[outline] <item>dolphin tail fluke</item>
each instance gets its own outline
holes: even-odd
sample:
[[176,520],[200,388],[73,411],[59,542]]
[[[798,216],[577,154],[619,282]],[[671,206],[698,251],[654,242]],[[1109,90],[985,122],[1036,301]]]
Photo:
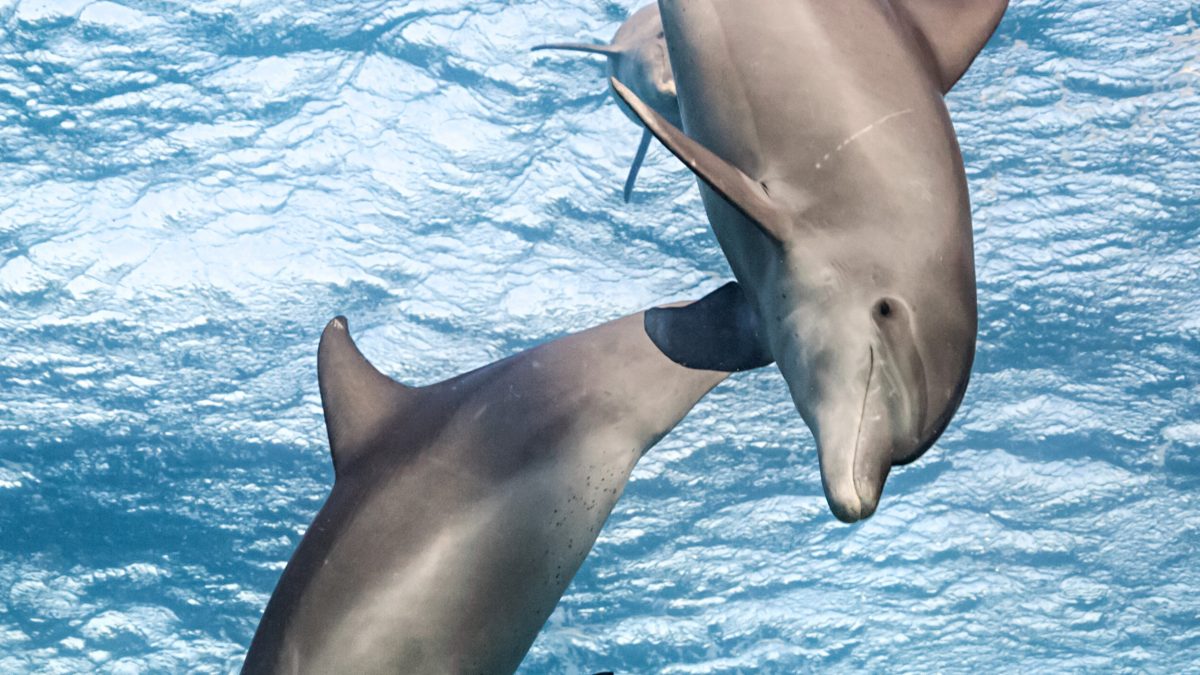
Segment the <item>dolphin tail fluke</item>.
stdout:
[[943,93],[947,93],[962,76],[993,34],[1008,6],[1008,0],[898,0],[895,4],[903,11],[926,44],[939,70]]
[[340,316],[330,321],[323,332],[318,350],[318,372],[319,386],[335,472],[339,477],[359,457],[413,395],[412,390],[381,373],[363,356],[350,336],[346,318]]
[[636,180],[642,164],[646,155],[650,141],[653,135],[648,129],[644,129],[641,139],[626,181],[624,185],[623,194],[624,202],[629,204]]
[[615,45],[579,43],[550,43],[538,45],[532,48],[531,51],[554,50],[575,51],[610,56],[619,55],[623,50]]
[[786,219],[784,213],[772,202],[763,185],[685,134],[646,104],[616,78],[610,78],[611,87],[638,117],[646,128],[704,182],[748,218],[755,222],[766,235],[782,242],[786,236]]

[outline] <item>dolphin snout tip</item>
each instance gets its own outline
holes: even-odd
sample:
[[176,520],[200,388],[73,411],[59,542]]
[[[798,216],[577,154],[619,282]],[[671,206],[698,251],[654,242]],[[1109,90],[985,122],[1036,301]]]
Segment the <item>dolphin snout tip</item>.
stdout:
[[879,503],[882,490],[882,484],[873,484],[863,485],[861,481],[856,481],[856,492],[858,493],[859,505],[858,513],[860,521],[872,516],[875,512]]
[[871,499],[854,498],[847,500],[829,500],[829,506],[834,516],[843,523],[852,524],[870,518],[876,511],[879,501],[878,496]]
[[840,521],[847,524],[852,524],[868,518],[874,513],[878,502],[866,502],[856,499],[845,501],[829,501],[830,508],[834,516]]
[[852,503],[832,502],[829,503],[832,512],[837,519],[843,523],[852,524],[860,520],[859,509],[859,505],[856,500]]
[[863,489],[858,485],[859,480],[854,480],[852,485],[834,486],[826,485],[826,498],[831,511],[839,521],[850,524],[869,518],[873,515],[880,501],[881,488]]
[[826,483],[826,496],[829,507],[835,517],[845,523],[853,523],[868,519],[875,513],[880,502],[885,476],[881,479],[877,476],[857,475],[851,478]]

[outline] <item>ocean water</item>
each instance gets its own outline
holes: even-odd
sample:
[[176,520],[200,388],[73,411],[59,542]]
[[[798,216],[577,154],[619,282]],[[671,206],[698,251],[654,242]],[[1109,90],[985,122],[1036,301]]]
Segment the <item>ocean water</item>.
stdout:
[[[365,353],[386,372],[409,383],[433,382],[551,338],[666,300],[699,296],[731,276],[704,219],[694,180],[661,146],[652,146],[632,204],[622,205],[619,191],[639,134],[606,96],[602,60],[527,52],[545,39],[608,39],[635,3],[576,0],[506,3],[453,0],[0,0],[0,672],[229,672],[237,669],[274,582],[332,482],[315,376],[316,339],[328,318],[345,313]],[[978,355],[966,401],[944,437],[920,462],[893,472],[877,516],[854,527],[835,522],[822,498],[813,444],[774,368],[731,378],[643,460],[590,556],[525,660],[523,673],[889,671],[1200,671],[1200,5],[1182,0],[1015,0],[993,40],[947,100],[963,147],[974,207],[980,314]]]

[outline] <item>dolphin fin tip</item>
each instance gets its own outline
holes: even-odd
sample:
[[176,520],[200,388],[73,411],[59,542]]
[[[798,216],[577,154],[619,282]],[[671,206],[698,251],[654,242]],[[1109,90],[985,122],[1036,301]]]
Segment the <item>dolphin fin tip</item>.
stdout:
[[653,136],[652,132],[647,128],[643,128],[643,133],[626,181],[623,187],[623,195],[624,203],[630,203],[638,174],[645,158],[650,141]]

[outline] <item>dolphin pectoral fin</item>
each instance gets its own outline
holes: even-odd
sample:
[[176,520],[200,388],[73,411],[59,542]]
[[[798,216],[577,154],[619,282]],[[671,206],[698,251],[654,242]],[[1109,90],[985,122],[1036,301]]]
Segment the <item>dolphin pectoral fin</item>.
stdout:
[[629,203],[634,186],[641,166],[644,160],[652,135],[648,129],[644,129],[637,151],[624,186],[623,192],[624,202]]
[[530,51],[555,50],[574,51],[612,56],[622,54],[622,49],[613,45],[578,43],[550,43],[548,44],[543,44],[532,47]]
[[645,312],[643,322],[645,331],[657,348],[672,361],[687,368],[725,372],[738,372],[768,365],[774,361],[760,330],[757,314],[746,299],[737,282],[730,282],[687,306],[653,308]]
[[332,320],[323,331],[318,350],[318,380],[333,462],[336,475],[342,475],[353,461],[364,452],[373,440],[413,394],[412,390],[381,373],[363,356],[350,336],[346,318],[339,316]]
[[687,135],[646,104],[616,78],[610,78],[611,87],[638,117],[646,128],[704,182],[748,218],[755,222],[763,232],[776,241],[784,241],[786,237],[786,219],[784,213],[773,203],[761,184]]
[[996,29],[1008,5],[1008,0],[895,0],[895,5],[904,13],[926,43],[939,69],[943,93],[947,93],[966,71]]

